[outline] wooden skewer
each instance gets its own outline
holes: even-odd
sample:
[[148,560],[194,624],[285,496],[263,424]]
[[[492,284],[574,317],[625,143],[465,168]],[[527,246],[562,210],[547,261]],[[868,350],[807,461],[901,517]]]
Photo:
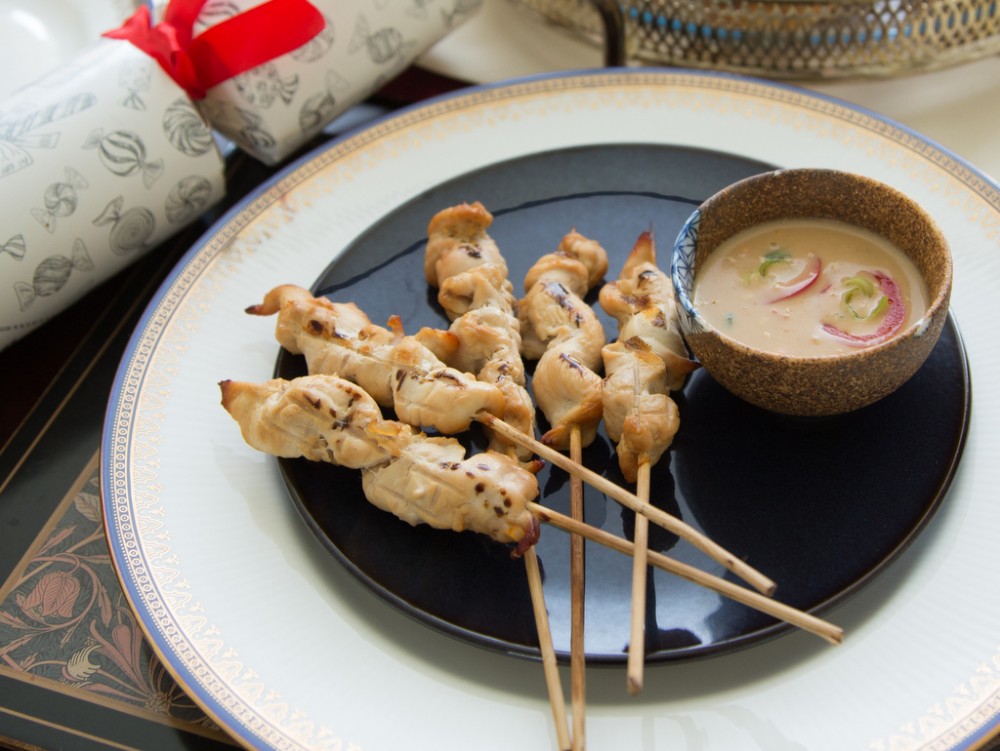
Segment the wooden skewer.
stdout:
[[[843,642],[843,629],[828,622],[764,595],[703,571],[655,551],[648,551],[647,556],[649,563],[680,577],[816,635],[835,645]],[[634,555],[634,543],[593,526],[577,522],[571,518],[531,501],[527,507],[542,521],[595,542],[617,550],[628,555]]]
[[[586,747],[586,723],[585,716],[586,690],[584,632],[585,620],[585,574],[584,537],[573,533],[570,538],[571,578],[571,693],[573,722],[572,751],[583,751]],[[570,475],[570,504],[571,516],[576,522],[584,523],[583,481],[575,475]],[[577,465],[582,463],[582,443],[580,426],[573,425],[570,434],[570,457]]]
[[[531,545],[523,555],[542,662],[543,670],[557,737],[559,751],[573,751],[569,723],[565,703],[564,694],[558,667],[544,595],[542,577],[535,547]],[[510,453],[514,455],[512,447]]]
[[525,564],[534,615],[537,629],[544,673],[560,751],[570,751],[571,745],[569,727],[561,681],[559,675],[544,598],[539,565],[534,545],[523,554]]
[[637,496],[530,436],[525,434],[496,417],[487,413],[480,413],[477,420],[504,436],[510,441],[531,450],[539,456],[573,475],[578,475],[583,481],[665,529],[686,540],[759,591],[766,595],[772,595],[776,588],[775,582],[744,562],[703,534],[684,522],[641,499]]
[[[630,695],[637,695],[642,690],[644,674],[646,595],[648,556],[648,518],[638,513],[635,517],[632,589],[631,625],[627,665],[627,690]],[[638,464],[636,494],[645,503],[649,500],[651,466],[647,457]]]

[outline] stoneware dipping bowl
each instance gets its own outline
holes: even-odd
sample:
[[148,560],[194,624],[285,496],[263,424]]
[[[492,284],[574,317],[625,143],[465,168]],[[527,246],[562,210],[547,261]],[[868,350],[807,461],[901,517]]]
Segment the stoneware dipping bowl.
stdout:
[[[825,416],[849,412],[873,403],[898,389],[920,368],[936,344],[947,316],[952,282],[952,261],[948,244],[929,214],[900,191],[868,177],[834,170],[804,168],[774,171],[752,176],[725,188],[706,200],[688,219],[675,242],[671,272],[684,335],[691,350],[706,371],[725,388],[750,403],[774,412],[800,416]],[[722,241],[757,224],[789,218],[813,218],[838,220],[873,231],[903,250],[912,259],[927,285],[929,308],[922,319],[881,344],[851,350],[845,354],[819,357],[797,357],[766,352],[739,343],[709,325],[692,305],[694,280],[704,260]]]

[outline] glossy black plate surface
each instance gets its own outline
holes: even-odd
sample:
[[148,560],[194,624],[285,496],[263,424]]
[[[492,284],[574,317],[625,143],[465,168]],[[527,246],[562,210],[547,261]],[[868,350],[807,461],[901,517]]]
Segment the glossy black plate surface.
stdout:
[[[770,414],[736,399],[699,370],[676,396],[682,423],[669,454],[652,470],[652,501],[701,530],[778,582],[777,599],[801,609],[821,612],[861,586],[898,555],[930,519],[943,500],[961,454],[970,408],[969,373],[957,325],[950,318],[937,346],[924,367],[899,392],[861,411],[833,418],[797,419]],[[439,209],[464,201],[481,200],[496,217],[490,232],[506,256],[517,295],[523,294],[524,272],[571,228],[599,240],[610,254],[609,279],[616,278],[637,235],[648,227],[655,231],[661,267],[668,268],[672,240],[693,208],[721,187],[772,166],[727,154],[658,146],[596,146],[531,156],[478,171],[433,188],[380,221],[343,253],[316,281],[314,293],[359,304],[377,324],[398,313],[408,333],[426,325],[446,328],[447,321],[423,277],[423,253],[427,222]],[[357,472],[301,460],[279,460],[295,505],[327,549],[377,594],[420,621],[477,644],[524,656],[537,656],[537,641],[523,565],[504,547],[479,536],[412,527],[366,503]],[[653,662],[701,657],[745,646],[790,630],[781,622],[657,570],[649,579],[646,658]],[[629,631],[631,559],[588,542],[586,636],[588,659],[594,663],[624,663]],[[555,528],[545,528],[538,546],[554,642],[562,660],[569,654],[569,537]],[[586,489],[586,522],[630,538],[633,515],[591,488]],[[720,576],[734,578],[686,543],[651,526],[651,547]],[[570,502],[565,473],[548,466],[540,472],[541,502],[566,514]],[[584,453],[584,464],[621,484],[613,446],[603,433]],[[289,378],[304,373],[303,358],[280,354],[276,374]],[[482,435],[475,431],[463,438],[472,451],[484,449]],[[596,304],[593,300],[611,341],[617,335],[614,323]]]

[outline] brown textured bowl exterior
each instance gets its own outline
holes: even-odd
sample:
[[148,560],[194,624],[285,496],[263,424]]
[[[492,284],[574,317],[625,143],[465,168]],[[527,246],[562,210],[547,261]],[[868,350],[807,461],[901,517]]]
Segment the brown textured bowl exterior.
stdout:
[[928,290],[929,307],[921,325],[915,325],[880,345],[854,350],[842,356],[803,358],[770,353],[747,347],[713,329],[686,335],[689,346],[702,365],[721,385],[750,403],[777,413],[802,416],[825,416],[848,412],[871,404],[898,389],[920,368],[936,344],[947,316],[952,282],[952,261],[948,244],[933,220],[917,204],[896,189],[861,175],[822,169],[795,169],[770,172],[748,178],[720,191],[703,203],[695,256],[695,276],[707,256],[724,240],[756,224],[788,218],[817,218],[839,220],[873,231],[892,242],[910,257],[925,280]]

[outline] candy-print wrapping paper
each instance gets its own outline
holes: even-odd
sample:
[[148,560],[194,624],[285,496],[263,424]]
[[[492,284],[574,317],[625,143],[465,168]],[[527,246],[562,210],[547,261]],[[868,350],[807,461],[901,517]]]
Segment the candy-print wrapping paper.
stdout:
[[[383,86],[420,55],[477,11],[482,0],[311,0],[326,22],[322,31],[302,46],[210,88],[197,105],[215,128],[242,149],[265,164],[277,164],[308,141],[339,115]],[[194,29],[197,34],[257,4],[250,0],[209,0],[200,12]]]
[[225,195],[223,162],[210,126],[184,91],[146,54],[122,40],[97,40],[68,64],[58,67],[0,104],[0,240],[0,349],[8,346],[204,213]]

